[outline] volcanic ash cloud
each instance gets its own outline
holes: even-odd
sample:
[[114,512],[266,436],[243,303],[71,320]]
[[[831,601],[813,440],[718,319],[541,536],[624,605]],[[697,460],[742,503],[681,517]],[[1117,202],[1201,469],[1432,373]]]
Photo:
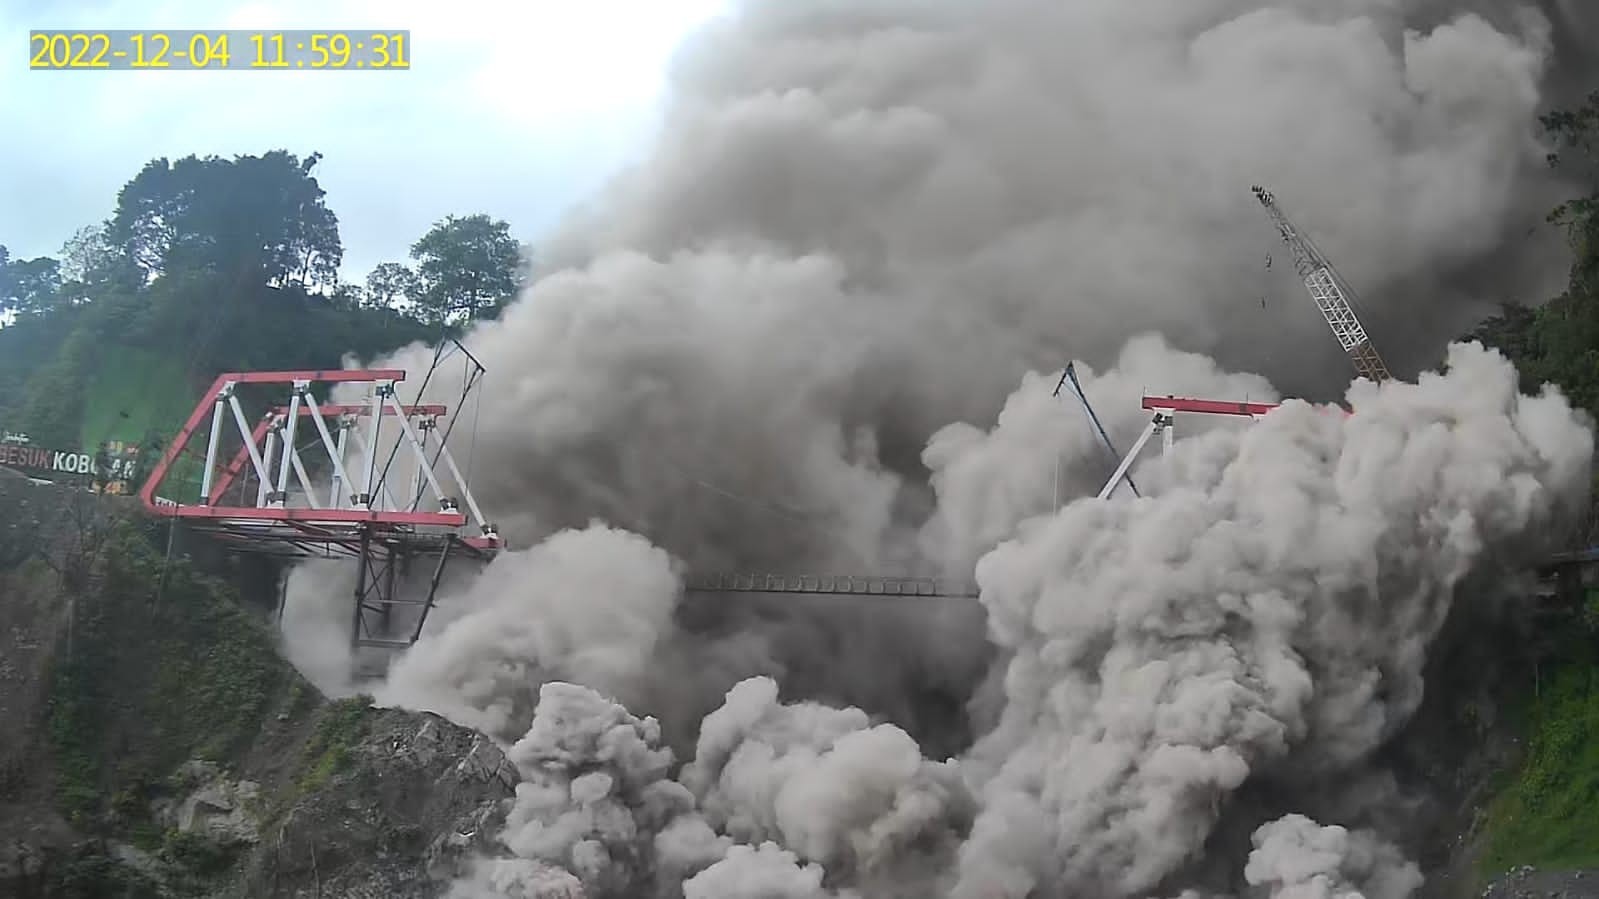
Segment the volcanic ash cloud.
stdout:
[[673,616],[680,588],[670,557],[637,535],[596,524],[586,529],[562,531],[536,546],[496,557],[464,593],[442,598],[439,620],[431,623],[429,632],[395,664],[377,695],[378,701],[432,711],[512,741],[528,727],[541,682],[570,679],[625,697],[637,696],[648,676],[655,648],[674,631]]
[[[529,732],[511,751],[525,778],[502,841],[529,868],[482,869],[547,881],[558,868],[578,878],[589,896],[823,896],[1051,899],[1085,895],[1129,898],[1179,888],[1234,793],[1250,779],[1271,779],[1287,805],[1254,829],[1253,850],[1234,861],[1235,889],[1263,888],[1274,895],[1397,898],[1413,892],[1420,874],[1381,834],[1296,814],[1294,786],[1357,770],[1420,703],[1422,665],[1463,577],[1476,566],[1524,560],[1584,496],[1593,450],[1591,433],[1558,392],[1518,395],[1514,370],[1502,357],[1473,343],[1452,346],[1446,373],[1349,390],[1354,413],[1292,401],[1243,429],[1216,428],[1178,442],[1169,456],[1141,470],[1144,498],[1076,499],[1057,513],[1028,519],[977,564],[990,638],[1005,652],[997,725],[961,759],[935,763],[902,731],[856,710],[780,700],[777,682],[760,677],[741,681],[702,723],[692,757],[678,769],[655,724],[585,686],[546,682]],[[967,445],[972,453],[1019,445],[1002,433],[1015,419]]]
[[1557,392],[1521,397],[1509,362],[1474,343],[1450,347],[1447,374],[1425,374],[1417,384],[1359,382],[1349,391],[1354,415],[1291,401],[1246,430],[1214,430],[1180,443],[1149,480],[1156,495],[1130,501],[1077,500],[1051,519],[1031,522],[980,561],[977,571],[992,638],[1010,654],[1000,724],[976,746],[968,765],[982,779],[982,811],[961,854],[959,896],[976,896],[1021,868],[1044,895],[1130,895],[1155,887],[1203,846],[1226,797],[1250,777],[1345,769],[1366,757],[1413,713],[1421,698],[1424,655],[1449,610],[1455,586],[1473,565],[1536,542],[1584,494],[1592,452],[1592,435]]

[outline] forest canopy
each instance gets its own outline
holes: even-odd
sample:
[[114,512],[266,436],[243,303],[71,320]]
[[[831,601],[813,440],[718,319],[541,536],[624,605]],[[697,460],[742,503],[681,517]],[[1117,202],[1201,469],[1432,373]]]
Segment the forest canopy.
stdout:
[[[178,409],[218,372],[244,368],[337,368],[346,353],[368,358],[417,340],[437,340],[479,319],[495,316],[521,286],[527,262],[507,223],[482,214],[444,216],[410,248],[415,268],[396,262],[383,262],[361,283],[347,283],[338,274],[344,255],[338,220],[314,171],[322,157],[275,150],[263,154],[152,159],[120,189],[110,218],[81,228],[55,255],[19,259],[0,244],[0,424],[43,445],[74,447],[108,439],[139,440],[146,431],[175,428],[170,409],[96,416],[90,388],[112,363],[133,367],[117,374],[122,382],[146,379],[148,390],[179,393]],[[84,425],[85,416],[111,419],[104,427]]]

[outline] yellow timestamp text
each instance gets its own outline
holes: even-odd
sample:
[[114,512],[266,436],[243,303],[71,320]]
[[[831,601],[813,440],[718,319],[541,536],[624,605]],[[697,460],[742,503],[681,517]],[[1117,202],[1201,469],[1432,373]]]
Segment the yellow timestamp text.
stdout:
[[187,30],[38,30],[29,32],[31,69],[63,70],[126,69],[182,70],[405,70],[411,67],[411,43],[409,30],[227,30],[209,31]]

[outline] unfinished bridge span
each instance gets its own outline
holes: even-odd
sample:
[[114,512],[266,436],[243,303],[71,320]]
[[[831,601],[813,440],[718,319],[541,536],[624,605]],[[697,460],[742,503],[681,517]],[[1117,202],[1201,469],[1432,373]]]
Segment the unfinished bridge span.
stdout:
[[[139,491],[147,510],[212,536],[232,550],[291,558],[346,558],[358,563],[350,610],[354,645],[392,649],[409,647],[420,637],[447,568],[456,558],[484,562],[506,548],[495,526],[486,519],[449,444],[452,429],[484,372],[465,347],[453,346],[465,360],[462,395],[452,418],[447,404],[401,404],[396,390],[407,374],[395,369],[224,373],[216,379]],[[685,593],[855,597],[903,601],[975,601],[980,594],[974,582],[951,578],[899,575],[690,571],[682,579]],[[1147,396],[1141,401],[1149,422],[1125,455],[1099,430],[1114,471],[1097,495],[1104,500],[1122,488],[1137,494],[1129,473],[1138,456],[1157,435],[1163,448],[1171,445],[1178,415],[1225,416],[1253,420],[1269,413],[1277,404]],[[1546,571],[1563,593],[1599,579],[1599,550],[1551,559]],[[366,392],[358,402],[318,401],[315,386],[354,385]],[[441,350],[427,376],[454,355]],[[252,419],[244,402],[266,410]]]

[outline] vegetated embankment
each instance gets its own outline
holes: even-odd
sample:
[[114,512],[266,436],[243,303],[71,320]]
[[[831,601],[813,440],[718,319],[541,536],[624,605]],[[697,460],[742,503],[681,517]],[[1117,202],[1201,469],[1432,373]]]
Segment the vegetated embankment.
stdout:
[[138,516],[134,503],[0,476],[0,664],[0,894],[14,897],[164,896],[437,895],[457,856],[480,848],[516,777],[495,745],[436,716],[370,708],[364,697],[328,703],[280,659],[262,608],[239,598],[258,570],[213,562],[208,573],[174,540],[170,559],[167,524]]

